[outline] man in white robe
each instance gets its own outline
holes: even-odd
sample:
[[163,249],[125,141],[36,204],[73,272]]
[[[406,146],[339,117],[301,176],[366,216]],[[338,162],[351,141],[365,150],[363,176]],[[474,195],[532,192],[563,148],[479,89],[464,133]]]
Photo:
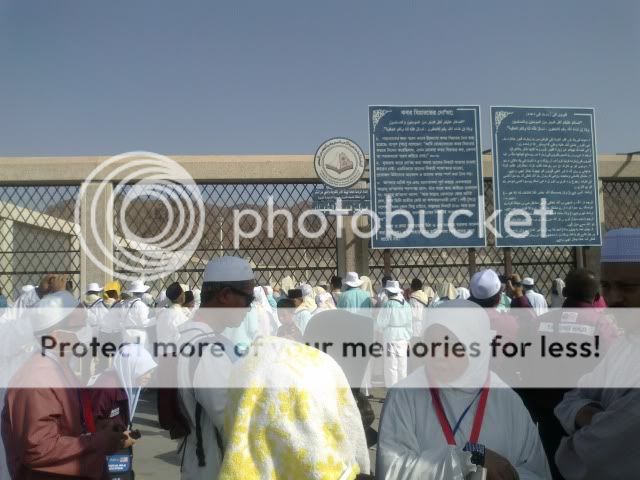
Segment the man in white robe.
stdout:
[[[489,318],[482,308],[466,300],[453,300],[429,311],[425,333],[425,343],[430,348],[433,341],[440,341],[448,336],[451,342],[459,341],[467,348],[463,359],[439,356],[425,358],[426,367],[421,367],[389,391],[381,418],[375,478],[399,480],[443,480],[475,478],[482,464],[487,471],[488,478],[511,479],[550,479],[549,468],[537,430],[519,397],[494,374],[489,372],[490,348],[480,348],[479,355],[471,355],[470,344],[489,345],[490,337]],[[489,384],[486,407],[475,445],[485,448],[484,461],[475,458],[476,464],[472,463],[472,454],[462,449],[470,440],[483,386]],[[434,405],[428,377],[432,378],[432,386],[436,386],[443,405],[444,413],[453,431],[455,446],[448,443]],[[453,428],[459,422],[458,429]]]
[[601,362],[595,369],[580,380],[579,385],[599,388],[579,388],[566,394],[562,402],[555,408],[555,414],[569,436],[563,439],[556,454],[556,465],[566,480],[611,479],[625,479],[640,477],[640,457],[637,453],[637,446],[640,435],[640,348],[640,323],[635,309],[640,307],[640,229],[622,229],[608,232],[604,240],[601,255],[601,279],[602,293],[609,307],[615,309],[616,319],[626,332],[610,348]]
[[548,311],[548,305],[544,296],[534,290],[535,284],[535,280],[530,277],[525,277],[522,281],[522,283],[525,294],[535,313],[538,316],[542,315]]
[[[211,355],[207,349],[202,356],[197,355],[192,358],[183,355],[179,357],[177,366],[179,395],[182,410],[189,423],[190,433],[185,439],[182,453],[181,480],[210,480],[218,478],[223,455],[224,412],[227,400],[227,390],[232,364],[238,357],[234,344],[224,335],[225,329],[238,327],[245,317],[254,298],[255,277],[249,263],[240,257],[223,256],[209,262],[203,273],[202,302],[193,319],[182,326],[179,345],[190,343],[196,346],[203,343],[224,345],[225,355]],[[201,432],[201,442],[198,441],[197,425]]]

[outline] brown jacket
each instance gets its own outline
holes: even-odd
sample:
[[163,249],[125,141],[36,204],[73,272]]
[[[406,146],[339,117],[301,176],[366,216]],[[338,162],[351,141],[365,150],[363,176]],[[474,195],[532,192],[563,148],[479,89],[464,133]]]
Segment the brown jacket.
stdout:
[[2,435],[7,455],[8,468],[14,480],[69,479],[100,479],[107,478],[105,458],[108,448],[108,440],[105,433],[84,434],[78,385],[75,377],[69,368],[60,361],[36,353],[16,373],[7,392],[2,418]]

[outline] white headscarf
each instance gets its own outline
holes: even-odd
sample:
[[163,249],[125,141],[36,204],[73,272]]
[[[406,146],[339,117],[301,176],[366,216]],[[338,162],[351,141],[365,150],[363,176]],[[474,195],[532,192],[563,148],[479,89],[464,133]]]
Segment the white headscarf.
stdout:
[[115,356],[112,368],[116,373],[122,386],[127,394],[130,420],[134,416],[141,388],[137,383],[138,378],[157,367],[157,363],[153,359],[150,353],[141,344],[127,344],[121,348]]
[[295,281],[291,276],[287,276],[282,279],[281,283],[281,287],[282,293],[283,291],[285,295],[287,294],[289,290],[294,289],[295,285]]
[[254,297],[254,303],[261,306],[267,310],[267,311],[271,311],[271,307],[266,296],[264,291],[262,287],[258,286],[259,287],[254,287],[253,291]]
[[457,298],[466,300],[470,298],[471,295],[469,289],[468,289],[464,287],[460,287],[458,288],[457,289]]
[[447,298],[451,301],[457,297],[457,291],[453,284],[445,281],[440,286],[438,289],[437,294],[440,299]]
[[166,295],[166,293],[165,289],[162,289],[156,298],[155,303],[156,308],[163,308],[171,306],[171,302]]
[[194,304],[193,309],[194,311],[198,309],[200,307],[201,303],[201,290],[197,288],[195,288],[191,290],[193,294],[194,298]]
[[376,296],[373,287],[371,279],[367,276],[360,276],[360,280],[363,282],[360,288],[365,291],[369,293],[369,296],[373,298]]
[[[434,325],[440,325],[451,331],[466,348],[469,365],[465,372],[458,378],[447,384],[438,385],[443,388],[479,388],[485,383],[489,371],[490,357],[490,342],[492,337],[490,327],[490,321],[484,309],[469,300],[457,299],[441,303],[438,307],[429,310],[426,320],[425,330]],[[470,356],[470,345],[475,342],[479,344],[479,356]]]
[[333,298],[330,293],[324,292],[316,296],[316,303],[319,310],[324,310],[335,309],[336,307],[334,303]]

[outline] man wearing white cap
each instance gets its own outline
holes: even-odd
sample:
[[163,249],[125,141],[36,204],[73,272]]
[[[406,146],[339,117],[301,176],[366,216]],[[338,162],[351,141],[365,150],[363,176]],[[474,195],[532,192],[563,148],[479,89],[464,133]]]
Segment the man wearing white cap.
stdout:
[[522,281],[522,285],[524,290],[525,295],[527,298],[537,316],[540,316],[548,311],[548,306],[546,300],[543,295],[539,294],[534,290],[535,282],[533,278],[529,277],[525,277]]
[[403,296],[403,291],[400,287],[399,282],[394,280],[389,280],[385,285],[385,290],[388,300],[381,308],[376,322],[377,328],[381,332],[385,343],[384,370],[385,385],[387,389],[407,376],[407,352],[412,333],[412,311],[410,306]]
[[130,283],[125,291],[131,297],[117,303],[112,307],[112,311],[118,315],[124,342],[146,345],[147,341],[147,333],[146,329],[152,325],[149,319],[150,310],[141,297],[149,291],[150,287],[144,284],[143,280],[135,280]]
[[96,283],[89,283],[87,286],[87,290],[83,302],[87,310],[87,321],[92,330],[92,335],[97,338],[99,331],[99,326],[103,323],[105,318],[109,311],[105,304],[101,294],[103,288]]
[[[254,298],[255,277],[251,267],[245,259],[232,256],[223,256],[209,262],[204,270],[200,309],[195,312],[193,319],[182,327],[179,344],[215,343],[224,345],[224,355],[208,355],[209,350],[200,358],[191,359],[180,356],[178,363],[178,383],[180,398],[190,431],[184,443],[181,479],[209,480],[217,478],[222,458],[222,431],[224,423],[224,411],[227,401],[227,388],[231,367],[236,358],[234,345],[221,334],[227,328],[235,328],[239,326],[249,311]],[[206,388],[216,386],[220,388]]]
[[[107,429],[93,433],[88,432],[83,418],[78,381],[55,347],[33,354],[14,376],[7,394],[5,407],[2,416],[2,435],[6,450],[9,470],[13,479],[78,478],[94,479],[105,478],[105,456],[121,447],[131,446],[133,442],[127,435]],[[64,341],[77,341],[76,331],[86,326],[85,309],[77,309],[79,303],[69,292],[61,291],[43,297],[28,314],[36,336],[46,335],[60,343]]]
[[[471,279],[470,285],[471,301],[486,309],[490,319],[491,325],[491,329],[503,337],[503,342],[515,342],[518,337],[518,323],[515,317],[505,313],[498,312],[497,308],[501,302],[502,294],[502,284],[499,276],[493,269],[486,269],[475,273]],[[508,381],[508,378],[502,378]],[[502,374],[505,372],[497,372]]]
[[[563,439],[556,454],[556,463],[565,479],[618,479],[637,478],[640,471],[640,458],[635,447],[640,436],[640,373],[637,368],[640,363],[640,323],[636,310],[625,310],[640,308],[640,229],[629,229],[612,230],[605,235],[601,255],[601,280],[602,294],[622,327],[626,332],[610,348],[598,366],[579,381],[579,385],[596,386],[601,388],[579,388],[566,394],[562,402],[555,408],[555,414],[569,436]],[[608,386],[627,387],[623,388],[607,388]]]
[[[359,309],[371,309],[373,306],[370,294],[360,288],[363,283],[356,272],[347,272],[343,284],[345,290],[338,298],[337,308],[342,309],[346,309],[357,314]],[[369,312],[359,312],[366,314]]]

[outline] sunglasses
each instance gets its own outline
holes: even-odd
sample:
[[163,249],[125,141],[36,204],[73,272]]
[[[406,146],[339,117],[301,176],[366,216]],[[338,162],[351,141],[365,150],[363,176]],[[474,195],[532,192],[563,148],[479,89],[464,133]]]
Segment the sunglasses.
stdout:
[[233,287],[231,286],[226,286],[230,291],[237,295],[242,296],[245,300],[245,306],[247,307],[251,305],[254,301],[255,297],[253,293],[248,293],[241,290]]

